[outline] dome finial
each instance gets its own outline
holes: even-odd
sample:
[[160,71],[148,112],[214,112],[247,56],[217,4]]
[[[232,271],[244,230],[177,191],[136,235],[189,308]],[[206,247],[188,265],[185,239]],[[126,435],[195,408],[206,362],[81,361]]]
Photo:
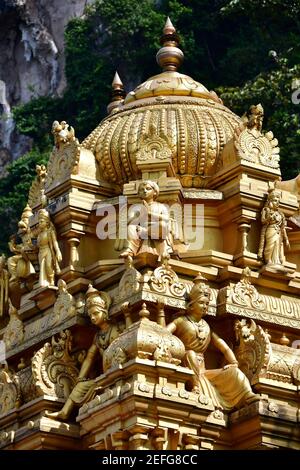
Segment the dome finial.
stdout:
[[183,52],[178,48],[179,44],[179,38],[173,25],[169,17],[168,16],[163,30],[163,34],[160,41],[163,47],[157,52],[156,59],[158,64],[162,67],[163,71],[176,71],[181,64],[183,60],[184,56]]
[[112,111],[112,110],[120,106],[124,100],[126,93],[124,89],[124,86],[121,80],[117,71],[116,70],[112,84],[112,97],[111,102],[108,104],[107,109],[109,115]]
[[171,21],[169,17],[168,16],[163,30],[163,34],[166,35],[176,33],[176,30]]

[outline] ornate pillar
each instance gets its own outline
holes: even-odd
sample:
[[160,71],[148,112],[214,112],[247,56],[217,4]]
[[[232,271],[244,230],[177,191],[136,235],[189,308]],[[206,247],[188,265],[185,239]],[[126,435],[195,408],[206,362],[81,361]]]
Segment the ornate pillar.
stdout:
[[70,262],[69,263],[71,268],[75,268],[78,263],[79,259],[78,248],[80,241],[80,239],[76,237],[70,237],[72,238],[68,238],[68,242],[70,249],[69,254],[70,258]]

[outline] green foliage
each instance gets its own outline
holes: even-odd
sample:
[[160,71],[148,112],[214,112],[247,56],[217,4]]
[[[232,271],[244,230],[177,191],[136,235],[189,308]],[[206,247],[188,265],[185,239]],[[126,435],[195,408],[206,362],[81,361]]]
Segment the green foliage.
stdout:
[[227,106],[235,112],[240,115],[252,104],[262,103],[265,113],[264,128],[268,130],[272,130],[275,136],[280,138],[281,156],[281,168],[284,169],[284,175],[285,179],[294,177],[299,173],[300,169],[299,149],[300,147],[300,119],[299,108],[300,104],[293,104],[291,97],[293,91],[292,86],[294,80],[300,76],[300,65],[289,67],[286,60],[281,60],[278,64],[278,68],[270,72],[258,75],[255,79],[247,82],[242,89],[238,88],[220,88],[218,91]]
[[10,234],[17,232],[17,225],[23,210],[26,205],[28,197],[28,192],[33,178],[36,174],[35,170],[36,164],[46,163],[47,159],[47,156],[35,150],[33,150],[12,163],[7,169],[7,176],[0,179],[0,219],[1,223],[0,240],[0,253],[8,253],[8,248],[7,244]]
[[[67,88],[62,98],[38,98],[13,110],[19,131],[33,137],[38,148],[44,151],[49,146],[51,125],[54,119],[65,120],[75,128],[76,136],[81,140],[92,131],[106,114],[106,106],[110,99],[110,83],[117,68],[128,92],[159,69],[155,62],[155,55],[159,45],[159,39],[166,16],[170,16],[179,33],[186,58],[181,70],[204,84],[207,88],[220,90],[226,104],[239,114],[243,114],[250,104],[262,103],[266,113],[265,128],[273,131],[281,146],[281,168],[285,179],[295,175],[299,166],[297,155],[299,144],[299,106],[291,103],[291,88],[292,80],[299,77],[298,67],[300,51],[300,0],[105,0],[98,0],[92,5],[88,6],[84,17],[73,19],[67,26],[65,37],[66,68]],[[279,57],[286,58],[275,61],[268,53],[274,49]]]
[[52,122],[56,119],[57,113],[61,114],[61,107],[63,103],[61,99],[49,97],[41,97],[34,99],[28,103],[14,108],[13,111],[13,115],[16,122],[17,128],[20,133],[27,135],[33,138],[37,146],[42,150],[46,150],[50,148],[53,141],[53,137],[51,134],[51,130]]

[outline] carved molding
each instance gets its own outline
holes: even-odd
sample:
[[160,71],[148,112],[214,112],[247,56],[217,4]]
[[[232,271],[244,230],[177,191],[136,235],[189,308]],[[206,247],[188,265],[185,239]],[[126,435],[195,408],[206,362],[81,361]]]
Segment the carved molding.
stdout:
[[287,383],[293,383],[298,385],[300,380],[299,372],[300,364],[300,350],[283,345],[271,343],[268,336],[264,331],[261,326],[256,324],[253,320],[242,319],[235,322],[235,329],[238,345],[235,349],[236,356],[239,362],[239,366],[252,384],[259,382],[259,379],[265,378]]
[[35,179],[33,181],[29,190],[28,199],[28,205],[32,208],[36,206],[45,202],[43,199],[44,192],[45,186],[45,182],[47,175],[47,171],[46,166],[42,164],[43,165],[36,165],[36,171],[37,175]]
[[68,292],[66,282],[61,279],[58,282],[58,296],[53,308],[53,316],[55,317],[53,325],[60,321],[61,318],[69,316],[73,316],[76,313],[75,300],[72,295]]
[[186,293],[186,285],[180,281],[176,273],[167,265],[163,265],[157,268],[156,268],[153,274],[150,278],[149,282],[151,290],[157,293],[162,294],[168,295],[176,298],[183,299]]
[[294,328],[300,328],[300,302],[296,300],[292,301],[260,294],[255,287],[243,278],[240,282],[233,286],[227,287],[220,289],[218,297],[218,315],[228,313],[235,315],[260,320],[269,323],[273,323],[284,326],[288,326]]
[[16,308],[11,305],[9,310],[10,318],[8,325],[7,325],[3,335],[3,340],[5,344],[7,351],[14,348],[22,343],[24,339],[24,326],[22,321],[19,317]]
[[160,135],[157,135],[155,127],[151,126],[149,134],[142,136],[141,141],[136,154],[136,159],[137,163],[143,161],[156,159],[159,160],[168,160],[172,158],[172,149],[169,140],[166,135],[161,132],[160,131]]
[[78,172],[78,167],[80,156],[80,145],[77,139],[73,141],[67,142],[62,144],[59,148],[54,147],[49,160],[47,167],[47,174],[45,182],[45,189],[46,191],[55,183],[56,186],[72,175],[76,175]]
[[21,394],[19,381],[17,375],[12,372],[5,367],[0,370],[0,414],[4,414],[15,408],[19,407],[21,403]]
[[268,337],[261,326],[257,325],[253,320],[242,319],[235,321],[235,328],[236,338],[239,344],[235,349],[235,353],[239,363],[239,367],[244,373],[252,384],[257,382],[260,374],[267,370],[271,355],[271,345]]
[[53,335],[51,343],[46,343],[34,356],[32,360],[32,372],[38,395],[48,395],[60,398],[67,398],[75,384],[79,371],[75,358],[70,354],[72,338],[70,331],[66,330],[65,332],[61,332],[57,341]]
[[247,128],[242,131],[238,128],[234,136],[234,144],[237,154],[239,160],[243,161],[243,160],[271,168],[278,169],[279,167],[279,153],[278,140],[276,139],[271,131],[264,134],[257,130]]

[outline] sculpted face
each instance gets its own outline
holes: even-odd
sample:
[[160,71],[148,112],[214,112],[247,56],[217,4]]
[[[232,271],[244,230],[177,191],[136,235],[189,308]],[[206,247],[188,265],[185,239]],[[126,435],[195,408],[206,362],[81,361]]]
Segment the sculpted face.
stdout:
[[280,195],[278,193],[274,192],[272,193],[271,193],[269,201],[272,208],[277,209],[279,208],[280,200]]
[[138,192],[139,196],[144,200],[149,201],[155,199],[155,198],[157,195],[157,193],[149,182],[145,182],[140,184]]
[[205,293],[202,293],[196,301],[194,302],[190,308],[192,312],[193,315],[198,318],[202,318],[207,313],[210,300],[210,295]]
[[40,218],[38,224],[39,222],[39,227],[42,229],[47,228],[48,224],[48,221],[44,218]]
[[90,316],[91,321],[95,326],[100,327],[104,322],[107,318],[107,310],[98,306],[94,306],[88,310],[89,318]]

